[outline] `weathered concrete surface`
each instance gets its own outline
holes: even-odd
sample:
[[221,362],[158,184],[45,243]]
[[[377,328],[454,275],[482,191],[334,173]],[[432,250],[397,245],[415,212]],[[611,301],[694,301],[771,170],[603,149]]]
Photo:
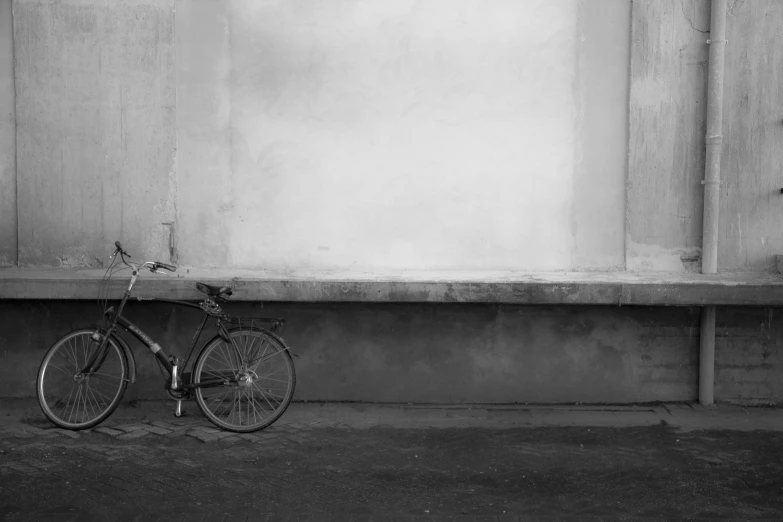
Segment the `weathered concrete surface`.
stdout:
[[0,267],[17,265],[17,219],[16,190],[15,91],[14,86],[12,0],[0,0]]
[[706,81],[708,52],[709,0],[635,0],[632,5],[632,24],[629,161],[627,188],[627,266],[628,270],[698,271],[700,267],[703,187],[706,105]]
[[576,270],[594,267],[625,269],[625,189],[628,160],[628,126],[631,2],[624,0],[581,1],[579,8],[578,27],[578,59],[576,88],[577,126],[572,228],[574,236],[574,257],[572,268]]
[[780,175],[783,165],[781,146],[783,140],[781,75],[780,71],[783,67],[783,50],[779,46],[783,17],[783,4],[773,0],[762,0],[749,2],[732,2],[727,18],[727,38],[723,125],[724,142],[721,169],[722,183],[719,232],[719,266],[732,269],[759,271],[775,269],[775,255],[783,252],[783,196],[780,191],[783,184]]
[[[177,90],[178,198],[180,202],[179,212],[177,253],[180,259],[187,263],[213,267],[232,266],[232,255],[229,232],[235,222],[232,218],[234,183],[234,130],[231,124],[234,107],[231,92],[231,30],[229,12],[235,2],[219,2],[200,0],[178,0],[176,16]],[[261,207],[267,196],[263,189],[255,193]],[[246,237],[246,242],[257,242],[258,238]],[[259,169],[255,174],[260,177],[264,174]]]
[[137,0],[126,2],[15,0],[14,4],[19,244],[20,266],[101,266],[100,252],[119,237],[133,250],[144,251],[163,259],[169,258],[171,232],[176,226],[174,0]]
[[290,7],[276,2],[183,0],[129,2],[17,0],[17,74],[18,135],[21,266],[100,266],[102,246],[119,238],[133,250],[202,267],[339,270],[429,269],[617,269],[623,265],[623,229],[629,5],[622,0],[601,3],[566,0],[487,5],[477,0],[335,4],[324,0]]
[[[783,277],[764,274],[735,274],[705,275],[694,273],[642,273],[612,272],[556,273],[455,271],[450,273],[421,271],[357,273],[349,270],[328,272],[310,271],[290,271],[214,270],[181,268],[175,276],[167,277],[144,272],[134,287],[135,296],[183,299],[200,299],[203,295],[194,288],[197,281],[234,287],[233,300],[248,301],[492,303],[525,304],[655,305],[660,306],[721,305],[783,306]],[[0,270],[0,299],[94,299],[102,289],[112,298],[121,298],[130,276],[127,271],[114,276],[106,288],[102,287],[103,270],[44,270],[11,268]]]
[[[706,94],[710,6],[706,0],[659,1],[643,0],[633,2],[633,13],[628,198],[628,270],[698,270],[700,254],[705,142]],[[779,71],[783,68],[783,54],[777,44],[783,22],[783,4],[774,0],[729,2],[725,71],[718,254],[718,269],[761,272],[775,270],[775,256],[783,251],[781,188],[780,172],[783,167],[780,151],[783,134],[779,109],[783,101]]]
[[[297,400],[344,400],[392,402],[481,403],[615,403],[694,400],[697,394],[699,309],[695,308],[603,307],[558,307],[463,304],[264,303],[228,303],[225,309],[238,315],[285,317],[287,321],[283,336],[297,354]],[[783,315],[780,311],[731,309],[719,309],[716,372],[716,400],[749,403],[779,402],[783,386],[778,360],[783,336]],[[2,348],[0,355],[0,396],[32,396],[38,365],[48,347],[69,330],[98,321],[100,312],[94,301],[5,301],[0,301]],[[165,348],[182,357],[201,317],[200,312],[168,304],[130,302],[125,314]],[[165,398],[160,372],[148,351],[130,338],[138,363],[138,383],[129,389],[129,398]]]
[[[207,32],[184,31],[215,45],[210,53],[199,54],[198,82],[183,74],[189,93],[204,93],[206,110],[215,116],[180,121],[181,153],[202,147],[202,140],[189,137],[220,135],[229,117],[231,155],[213,155],[208,165],[225,162],[217,184],[194,183],[180,198],[181,218],[195,233],[182,233],[179,242],[185,261],[196,266],[215,266],[227,250],[233,267],[285,269],[374,268],[559,268],[571,265],[571,208],[574,140],[574,96],[577,1],[487,4],[476,0],[337,4],[327,0],[295,5],[250,0],[231,2],[226,7],[190,8],[180,11],[179,26],[218,25]],[[230,83],[225,79],[226,62],[230,63]]]
[[487,6],[475,0],[337,4],[321,1],[289,8],[276,3],[183,1],[177,3],[177,40],[179,221],[177,247],[181,261],[193,266],[366,271],[380,269],[609,268],[622,266],[625,155],[629,6],[620,0],[607,3],[564,1]]

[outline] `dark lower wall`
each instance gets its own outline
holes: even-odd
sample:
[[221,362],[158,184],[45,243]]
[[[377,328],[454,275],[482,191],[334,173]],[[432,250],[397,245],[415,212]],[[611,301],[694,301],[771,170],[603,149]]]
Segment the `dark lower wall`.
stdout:
[[[276,303],[268,304],[232,303],[225,308],[235,314],[280,316],[288,319],[284,337],[300,357],[296,362],[298,381],[296,400],[471,403],[562,403],[566,402],[605,403],[696,400],[697,392],[699,308],[596,307],[554,307],[458,304],[322,304]],[[779,359],[783,323],[778,308],[719,309],[717,347],[716,400],[747,403],[778,403],[782,389]],[[0,397],[34,396],[37,367],[48,347],[69,330],[95,322],[100,315],[96,303],[89,301],[0,301]],[[200,319],[200,312],[165,303],[128,303],[126,315],[168,350],[182,356]],[[127,398],[165,398],[160,373],[146,349],[129,337],[137,357],[140,381],[129,389]]]

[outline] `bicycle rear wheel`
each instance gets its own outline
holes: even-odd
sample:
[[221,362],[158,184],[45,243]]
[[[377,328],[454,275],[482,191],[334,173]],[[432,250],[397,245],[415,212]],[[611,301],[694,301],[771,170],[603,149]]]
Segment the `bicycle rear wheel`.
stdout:
[[196,400],[203,414],[218,427],[234,432],[251,432],[265,428],[277,420],[288,407],[294,394],[296,379],[292,358],[286,346],[277,338],[262,330],[252,330],[237,328],[229,331],[233,346],[217,336],[208,343],[199,355],[193,374],[193,384],[205,384],[196,388]]
[[59,427],[72,430],[79,430],[93,427],[107,418],[114,410],[121,400],[128,383],[128,366],[125,354],[115,341],[110,338],[97,370],[91,373],[81,373],[88,359],[100,348],[102,337],[99,341],[92,338],[96,330],[88,329],[73,331],[61,339],[50,348],[40,366],[37,379],[37,394],[40,406],[46,417]]

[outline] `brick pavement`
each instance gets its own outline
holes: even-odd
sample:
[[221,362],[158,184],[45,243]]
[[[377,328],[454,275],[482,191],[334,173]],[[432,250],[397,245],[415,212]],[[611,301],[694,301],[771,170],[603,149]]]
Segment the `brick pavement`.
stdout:
[[710,409],[701,407],[698,403],[666,404],[650,406],[593,406],[483,405],[461,406],[395,405],[327,403],[294,403],[274,425],[275,429],[246,434],[238,434],[221,431],[202,416],[193,402],[186,403],[184,417],[173,417],[173,401],[145,401],[122,406],[108,419],[94,429],[75,432],[54,427],[41,414],[34,399],[16,399],[0,407],[0,438],[38,436],[78,439],[95,433],[123,440],[132,440],[147,437],[192,437],[205,443],[220,442],[228,443],[240,440],[261,443],[273,438],[273,433],[285,433],[292,440],[296,440],[297,434],[315,428],[367,429],[384,426],[400,429],[455,428],[481,428],[500,429],[520,427],[572,426],[625,427],[668,425],[684,431],[715,429],[783,431],[783,411],[776,408],[757,408],[723,405]]

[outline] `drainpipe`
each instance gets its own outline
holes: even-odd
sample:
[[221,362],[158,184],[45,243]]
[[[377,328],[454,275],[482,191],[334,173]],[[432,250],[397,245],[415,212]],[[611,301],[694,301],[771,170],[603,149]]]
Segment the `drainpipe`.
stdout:
[[[717,270],[717,245],[720,185],[720,167],[722,140],[722,121],[724,66],[727,5],[727,0],[711,0],[710,38],[707,42],[710,46],[708,69],[706,153],[704,189],[703,241],[702,248],[702,274],[715,274]],[[702,308],[700,330],[699,391],[699,402],[704,406],[712,405],[714,401],[715,320],[716,314],[715,306],[706,306]]]

